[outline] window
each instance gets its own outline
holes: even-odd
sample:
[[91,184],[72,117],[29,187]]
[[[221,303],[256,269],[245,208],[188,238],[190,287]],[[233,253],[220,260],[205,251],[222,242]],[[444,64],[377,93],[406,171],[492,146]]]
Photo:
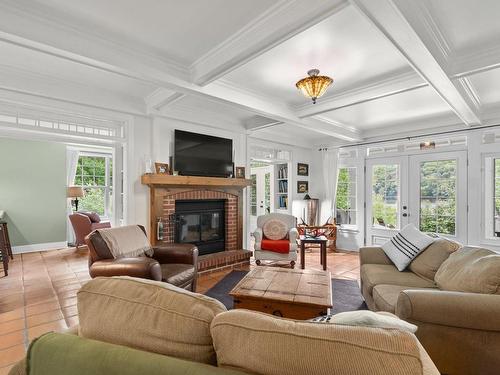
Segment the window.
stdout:
[[85,196],[81,198],[79,205],[80,210],[95,212],[104,217],[110,217],[112,213],[112,159],[111,155],[98,155],[84,154],[79,157],[75,179],[75,185],[82,186],[85,192]]
[[374,227],[384,227],[392,229],[396,229],[399,228],[398,212],[399,194],[399,164],[382,164],[373,166],[372,185],[372,212],[373,214],[372,223]]
[[354,167],[345,167],[339,169],[338,178],[336,198],[336,220],[337,224],[350,225],[356,225],[356,168]]
[[420,163],[420,230],[423,231],[451,235],[455,235],[456,211],[456,176],[457,160],[437,160],[435,161],[426,161]]
[[485,231],[485,239],[500,239],[500,155],[497,154],[493,156],[485,158],[485,223],[484,227]]

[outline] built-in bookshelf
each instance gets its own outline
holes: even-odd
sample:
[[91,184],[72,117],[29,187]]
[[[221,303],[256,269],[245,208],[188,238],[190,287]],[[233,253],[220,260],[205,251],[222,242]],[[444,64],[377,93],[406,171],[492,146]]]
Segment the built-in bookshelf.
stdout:
[[275,164],[275,177],[276,181],[275,182],[276,202],[275,206],[277,210],[288,210],[288,194],[289,190],[288,169],[288,163],[282,164]]

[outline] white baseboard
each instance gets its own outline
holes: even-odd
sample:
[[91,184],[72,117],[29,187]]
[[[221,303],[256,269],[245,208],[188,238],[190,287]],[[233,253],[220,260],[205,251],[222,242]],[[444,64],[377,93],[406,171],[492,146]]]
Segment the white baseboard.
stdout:
[[18,246],[13,246],[12,249],[13,254],[27,253],[52,250],[65,248],[68,246],[66,241],[61,241],[63,242],[54,242],[34,244]]

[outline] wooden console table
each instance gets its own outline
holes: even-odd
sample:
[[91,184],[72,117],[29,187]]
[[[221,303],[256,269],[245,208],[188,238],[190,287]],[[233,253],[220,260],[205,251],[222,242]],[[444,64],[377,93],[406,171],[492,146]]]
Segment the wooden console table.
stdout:
[[320,244],[320,262],[326,272],[327,266],[327,254],[326,245],[328,240],[326,236],[310,237],[304,235],[300,235],[300,251],[301,265],[301,269],[305,269],[305,244]]

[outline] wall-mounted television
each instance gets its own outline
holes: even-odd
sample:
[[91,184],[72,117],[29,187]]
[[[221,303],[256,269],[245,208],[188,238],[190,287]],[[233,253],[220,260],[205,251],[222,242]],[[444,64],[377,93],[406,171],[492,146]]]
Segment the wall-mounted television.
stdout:
[[229,177],[233,172],[233,162],[232,158],[233,154],[232,140],[224,138],[195,133],[179,130],[175,130],[174,143],[174,169],[181,175],[221,177]]

